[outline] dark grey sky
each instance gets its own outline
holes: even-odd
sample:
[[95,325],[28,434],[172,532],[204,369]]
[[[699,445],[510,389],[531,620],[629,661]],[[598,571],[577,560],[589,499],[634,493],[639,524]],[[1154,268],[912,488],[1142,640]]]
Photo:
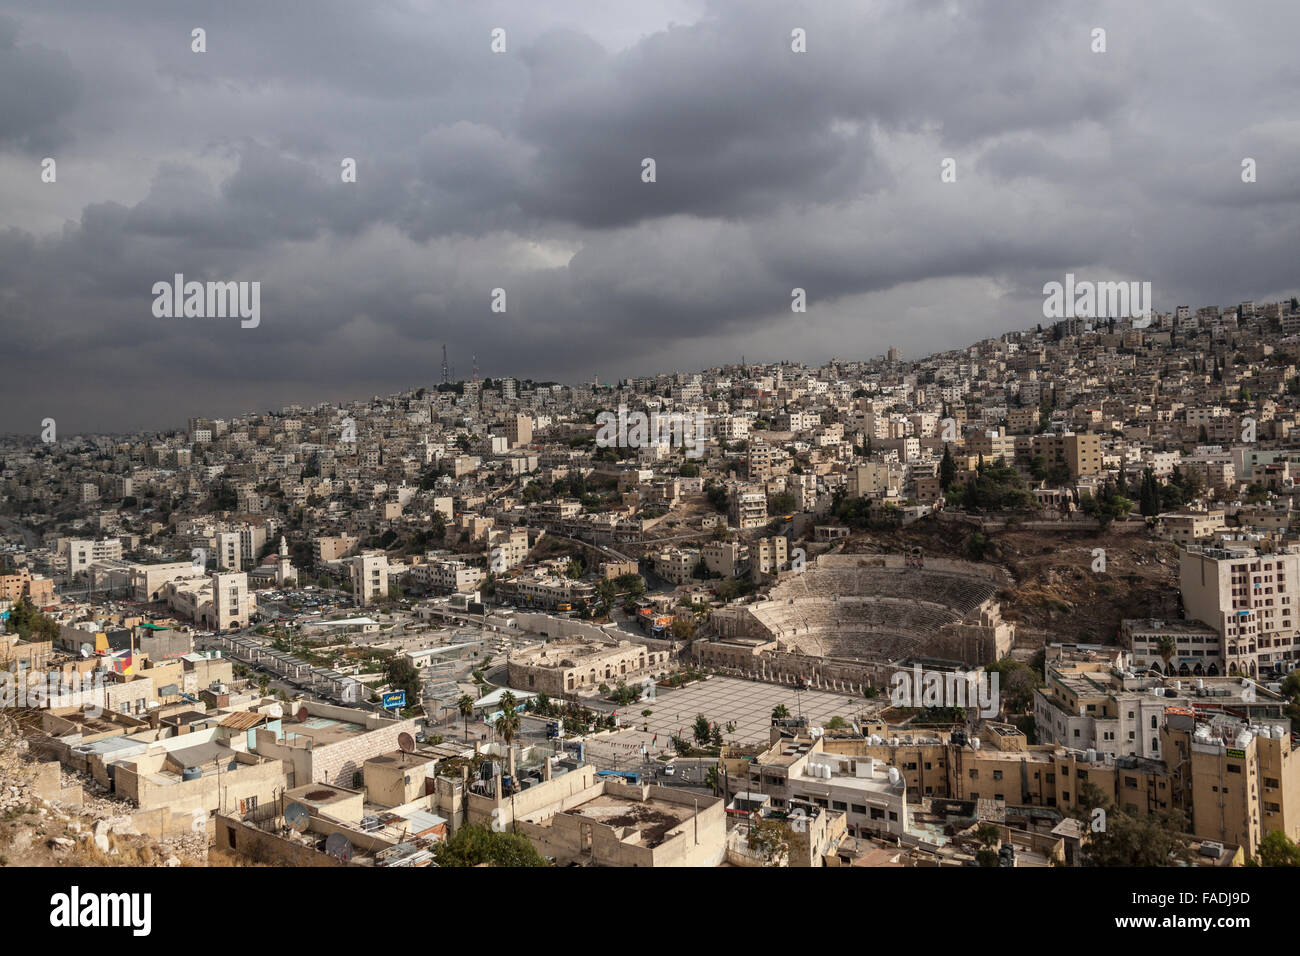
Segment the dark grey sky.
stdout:
[[[569,381],[698,368],[735,359],[867,358],[897,344],[911,357],[1041,321],[1042,284],[1064,276],[1151,281],[1157,309],[1292,296],[1300,285],[1300,3],[1166,2],[676,0],[657,4],[596,0],[361,3],[318,0],[0,4],[0,317],[5,353],[0,430],[38,433],[42,417],[56,417],[61,433],[180,426],[189,414],[229,415],[299,401],[349,399],[437,381],[443,342],[459,375],[477,353],[481,373]],[[242,330],[237,319],[155,319],[151,286],[180,272],[188,279],[261,281],[261,327]],[[791,287],[807,289],[809,312],[790,313]],[[656,158],[658,183],[641,183],[641,159]],[[957,159],[957,183],[940,183],[940,161]],[[1242,157],[1258,161],[1258,182],[1241,183]],[[489,311],[494,287],[507,289],[507,314]],[[357,159],[358,182],[341,183],[342,158]],[[1090,52],[1092,28],[1106,28],[1107,53]],[[207,53],[190,52],[192,28],[207,30]],[[57,160],[57,183],[40,182],[42,158]],[[793,28],[807,31],[807,54],[790,52]],[[494,27],[506,30],[507,53],[490,51]]]

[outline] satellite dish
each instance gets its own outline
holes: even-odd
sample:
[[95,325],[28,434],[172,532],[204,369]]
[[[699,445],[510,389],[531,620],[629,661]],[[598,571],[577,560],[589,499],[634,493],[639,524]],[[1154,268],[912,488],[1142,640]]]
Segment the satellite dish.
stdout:
[[309,712],[305,706],[300,706],[295,715],[298,723],[306,723],[310,716]]
[[279,719],[283,717],[283,708],[281,704],[277,702],[268,706],[265,711],[266,715],[272,719]]
[[334,833],[327,838],[325,848],[326,853],[344,862],[350,861],[353,854],[353,846],[346,836],[341,833]]
[[83,643],[80,647],[80,656],[83,658],[88,658],[93,654],[93,647],[88,643]]
[[304,805],[297,803],[291,803],[286,806],[284,815],[287,825],[296,832],[302,832],[306,830],[310,820],[310,811]]
[[415,749],[415,741],[411,734],[403,732],[398,735],[398,746],[401,751],[407,753],[412,753]]

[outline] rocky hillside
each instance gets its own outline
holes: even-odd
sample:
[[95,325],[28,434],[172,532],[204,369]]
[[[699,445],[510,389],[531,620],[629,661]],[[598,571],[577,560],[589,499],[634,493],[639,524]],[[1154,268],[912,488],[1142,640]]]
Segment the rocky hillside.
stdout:
[[138,831],[133,809],[129,804],[108,798],[94,781],[71,774],[40,754],[39,736],[30,720],[0,715],[0,866],[189,866],[206,864],[208,841],[207,831],[159,841]]

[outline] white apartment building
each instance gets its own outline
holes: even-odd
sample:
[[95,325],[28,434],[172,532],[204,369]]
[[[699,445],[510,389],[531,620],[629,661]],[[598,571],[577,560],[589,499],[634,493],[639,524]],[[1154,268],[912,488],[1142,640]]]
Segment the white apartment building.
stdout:
[[358,604],[364,605],[387,596],[388,586],[388,560],[383,552],[367,552],[350,559],[349,565],[354,598]]
[[888,835],[899,836],[908,829],[909,819],[906,785],[899,770],[871,757],[823,752],[824,738],[799,738],[779,740],[774,747],[758,756],[750,766],[748,779],[738,778],[728,783],[729,796],[763,795],[770,797],[774,809],[792,810],[802,803],[845,814],[847,831],[854,836]]
[[765,537],[760,539],[752,549],[755,569],[759,572],[766,574],[775,574],[781,571],[789,570],[789,565],[787,549],[787,539],[783,536],[775,536],[769,539]]
[[242,547],[239,532],[222,532],[215,535],[217,567],[222,570],[238,571],[242,570]]
[[488,566],[491,571],[498,572],[523,565],[529,552],[529,536],[526,530],[490,530],[487,536],[489,555]]
[[[1149,669],[1171,676],[1188,677],[1217,676],[1224,672],[1221,637],[1215,629],[1198,621],[1167,621],[1151,619],[1125,619],[1121,626],[1121,633],[1131,652],[1132,667],[1137,671]],[[1160,647],[1165,636],[1173,639],[1175,650],[1167,665],[1160,653]]]
[[87,571],[93,562],[106,560],[120,560],[122,555],[121,541],[117,539],[98,541],[86,539],[68,539],[64,544],[64,552],[67,556],[69,576]]
[[654,569],[656,574],[665,580],[678,585],[688,583],[691,579],[695,568],[701,560],[701,553],[693,549],[678,549],[674,548],[661,551],[654,555]]
[[731,523],[741,530],[764,526],[768,520],[766,495],[761,491],[738,489],[733,492],[731,508]]
[[472,591],[487,577],[484,569],[458,560],[439,560],[413,566],[410,573],[413,583],[424,588],[452,593]]
[[211,576],[213,605],[211,621],[216,630],[223,630],[242,627],[248,624],[251,610],[247,574],[242,572],[214,572]]

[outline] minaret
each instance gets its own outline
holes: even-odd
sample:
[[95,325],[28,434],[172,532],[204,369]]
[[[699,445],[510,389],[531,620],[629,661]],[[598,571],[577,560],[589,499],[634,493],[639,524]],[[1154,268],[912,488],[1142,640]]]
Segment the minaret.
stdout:
[[276,577],[278,586],[284,586],[290,583],[296,583],[297,579],[296,570],[292,568],[289,556],[289,552],[285,536],[281,535],[279,547],[279,557],[277,565],[277,573]]

